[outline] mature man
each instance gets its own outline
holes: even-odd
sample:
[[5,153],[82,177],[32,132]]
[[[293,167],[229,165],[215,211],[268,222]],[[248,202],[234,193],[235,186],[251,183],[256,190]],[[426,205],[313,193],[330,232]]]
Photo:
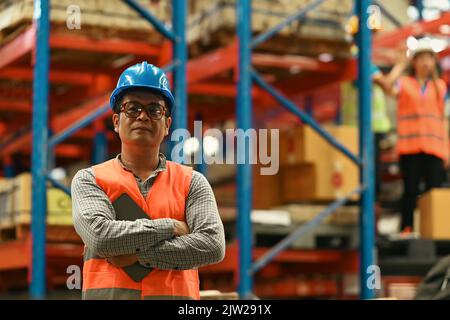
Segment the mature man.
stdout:
[[112,118],[114,128],[121,140],[121,152],[116,158],[78,172],[72,181],[73,225],[85,244],[83,276],[83,299],[199,299],[199,281],[196,267],[216,263],[223,259],[225,248],[224,231],[213,192],[204,176],[188,167],[167,160],[160,150],[160,145],[169,132],[174,101],[166,76],[158,67],[142,62],[126,69],[120,77],[116,88],[111,95],[110,104],[114,114]]

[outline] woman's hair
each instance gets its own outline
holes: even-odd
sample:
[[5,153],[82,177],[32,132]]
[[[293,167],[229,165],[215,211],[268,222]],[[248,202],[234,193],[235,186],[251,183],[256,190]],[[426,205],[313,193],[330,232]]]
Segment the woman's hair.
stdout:
[[437,101],[439,102],[440,98],[440,92],[436,80],[441,76],[442,72],[439,62],[438,57],[434,54],[430,52],[426,51],[425,52],[421,52],[415,55],[412,59],[407,70],[407,74],[412,77],[416,77],[416,72],[414,68],[414,61],[419,55],[426,54],[426,53],[432,55],[435,61],[435,67],[431,74],[431,80],[435,89]]

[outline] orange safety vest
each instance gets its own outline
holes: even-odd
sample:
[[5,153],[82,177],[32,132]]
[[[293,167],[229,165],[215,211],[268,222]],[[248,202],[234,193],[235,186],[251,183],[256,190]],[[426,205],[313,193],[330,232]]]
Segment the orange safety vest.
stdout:
[[[86,248],[83,272],[83,299],[199,299],[199,279],[197,270],[166,270],[154,269],[140,282],[135,282],[120,268],[113,266],[104,259],[97,256],[90,249]],[[146,198],[142,196],[133,174],[122,168],[117,159],[113,159],[92,167],[96,182],[109,198],[112,203],[121,195],[125,193],[131,197],[152,219],[169,218],[185,221],[185,203],[188,195],[192,174],[192,168],[166,160],[166,170],[159,173]]]
[[399,79],[400,89],[398,99],[397,125],[398,133],[397,151],[399,155],[423,153],[433,155],[442,159],[446,160],[448,156],[448,149],[446,135],[444,125],[444,99],[446,91],[446,87],[445,82],[441,79],[436,79],[436,84],[439,89],[439,98],[437,95],[435,87],[432,81],[428,81],[424,92],[422,94],[419,82],[414,77],[404,76]]

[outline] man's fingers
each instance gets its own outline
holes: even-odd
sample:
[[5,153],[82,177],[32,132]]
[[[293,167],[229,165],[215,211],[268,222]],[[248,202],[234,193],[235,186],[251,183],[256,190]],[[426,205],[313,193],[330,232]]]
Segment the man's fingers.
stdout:
[[175,220],[175,234],[176,236],[180,236],[189,234],[189,228],[185,222]]

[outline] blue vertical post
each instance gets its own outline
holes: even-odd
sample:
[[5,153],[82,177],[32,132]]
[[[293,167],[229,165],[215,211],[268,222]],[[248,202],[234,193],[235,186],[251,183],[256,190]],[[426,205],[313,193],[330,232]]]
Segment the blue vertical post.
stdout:
[[[237,164],[237,193],[238,215],[237,228],[239,244],[239,281],[238,292],[241,298],[248,298],[252,293],[252,278],[251,274],[252,252],[252,228],[250,215],[252,206],[252,172],[249,155],[251,151],[251,146],[246,145],[245,150],[238,150],[239,153],[245,151],[245,164]],[[237,116],[237,128],[241,129],[245,131],[251,128],[252,122],[251,75],[250,71],[251,65],[251,0],[237,1],[237,30],[239,42],[239,66],[238,85],[237,108],[236,112]]]
[[[181,128],[187,128],[187,96],[186,67],[187,57],[186,34],[186,2],[188,1],[173,0],[172,3],[173,10],[172,19],[173,30],[175,34],[175,40],[173,46],[173,57],[176,66],[173,77],[174,85],[175,108],[172,117],[173,117],[172,130],[175,130]],[[178,162],[183,162],[183,157],[171,160]],[[170,150],[169,154],[173,147],[172,141],[170,144]]]
[[359,51],[358,64],[359,111],[360,124],[359,129],[360,138],[359,143],[361,156],[363,165],[361,166],[360,177],[363,188],[361,199],[360,240],[360,277],[361,299],[370,299],[374,297],[374,291],[369,286],[368,280],[370,276],[367,272],[369,266],[373,265],[375,260],[375,234],[374,211],[374,183],[375,177],[373,156],[374,148],[373,136],[371,119],[372,101],[372,83],[370,71],[371,61],[371,31],[368,27],[368,8],[371,2],[370,0],[358,0],[359,34],[357,38]]
[[48,152],[48,93],[49,85],[48,81],[49,69],[49,34],[50,30],[49,15],[49,0],[34,0],[34,16],[36,27],[36,36],[33,83],[33,106],[32,129],[32,221],[31,225],[32,239],[32,268],[30,292],[31,299],[41,299],[45,298],[46,288],[46,257],[45,253],[46,247],[46,185],[45,172],[47,168]]
[[92,158],[92,163],[97,164],[101,163],[107,160],[108,154],[108,144],[107,137],[104,125],[101,121],[96,121],[94,124],[94,128],[95,134],[93,143]]

